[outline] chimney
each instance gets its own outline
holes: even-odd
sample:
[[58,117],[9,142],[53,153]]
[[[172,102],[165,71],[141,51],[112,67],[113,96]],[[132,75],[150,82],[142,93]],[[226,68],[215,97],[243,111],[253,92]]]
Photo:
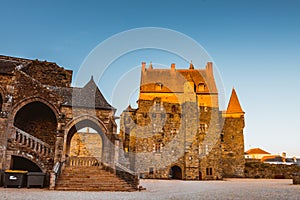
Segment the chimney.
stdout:
[[145,71],[146,66],[146,62],[142,62],[142,71]]
[[151,61],[148,69],[153,69],[153,66]]
[[172,63],[171,65],[171,69],[174,70],[175,70],[175,63]]
[[213,69],[212,62],[207,62],[206,67],[206,73],[212,77],[213,77]]

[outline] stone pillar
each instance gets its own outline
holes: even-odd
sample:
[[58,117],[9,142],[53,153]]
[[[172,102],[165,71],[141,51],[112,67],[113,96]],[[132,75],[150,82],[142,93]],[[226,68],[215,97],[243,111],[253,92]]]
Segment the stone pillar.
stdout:
[[55,173],[54,172],[50,172],[50,181],[49,188],[50,190],[54,190],[55,189],[56,177]]
[[57,133],[55,145],[54,160],[54,165],[57,161],[61,161],[63,153],[64,137],[64,135],[63,130],[59,130]]

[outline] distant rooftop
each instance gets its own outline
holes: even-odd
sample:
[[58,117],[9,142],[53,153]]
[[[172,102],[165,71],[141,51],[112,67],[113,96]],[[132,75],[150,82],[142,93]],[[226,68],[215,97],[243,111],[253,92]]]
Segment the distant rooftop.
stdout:
[[248,149],[250,150],[246,151],[246,154],[270,154],[270,153],[263,150],[259,148],[254,148],[252,149]]

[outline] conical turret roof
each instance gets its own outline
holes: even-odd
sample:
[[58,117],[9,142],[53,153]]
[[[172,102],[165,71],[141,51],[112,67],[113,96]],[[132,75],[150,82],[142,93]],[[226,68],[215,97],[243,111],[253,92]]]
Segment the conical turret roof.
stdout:
[[231,95],[228,105],[228,107],[226,113],[230,114],[233,113],[244,113],[244,111],[242,109],[235,90],[233,87]]

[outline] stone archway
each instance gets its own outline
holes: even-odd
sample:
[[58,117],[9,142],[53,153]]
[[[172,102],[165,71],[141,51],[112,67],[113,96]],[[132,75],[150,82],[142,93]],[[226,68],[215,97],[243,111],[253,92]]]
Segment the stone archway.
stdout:
[[172,179],[178,179],[182,180],[182,170],[179,166],[175,165],[173,166],[172,166],[170,170],[170,174]]
[[40,101],[33,101],[24,105],[17,110],[13,119],[13,125],[17,128],[48,144],[54,149],[56,139],[57,125],[57,120],[56,115],[50,107],[44,103]]
[[[96,118],[91,116],[86,115],[77,118],[73,120],[67,125],[65,130],[64,145],[64,154],[66,161],[71,156],[75,156],[83,158],[84,157],[88,157],[91,159],[96,159],[100,162],[104,161],[109,163],[109,160],[106,160],[111,156],[107,156],[111,153],[111,146],[107,137],[107,130],[103,122]],[[78,153],[78,155],[74,155],[74,149],[71,148],[72,142],[74,142],[74,137],[80,138],[78,132],[84,128],[89,128],[95,131],[94,133],[90,134],[90,138],[83,142],[84,141],[79,142],[81,146],[80,149],[86,152]],[[95,141],[92,141],[91,138],[95,138]],[[93,145],[91,146],[88,145]]]

